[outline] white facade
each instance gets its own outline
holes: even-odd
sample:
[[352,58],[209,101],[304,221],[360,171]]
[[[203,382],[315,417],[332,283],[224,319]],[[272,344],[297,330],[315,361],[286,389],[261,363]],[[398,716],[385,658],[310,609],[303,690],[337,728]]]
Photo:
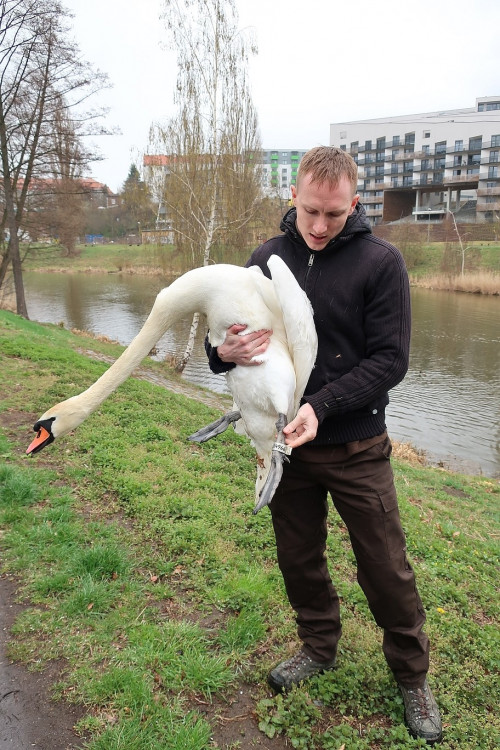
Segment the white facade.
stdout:
[[497,219],[500,214],[500,96],[477,98],[475,107],[443,111],[330,124],[330,144],[342,148],[352,155],[358,163],[359,175],[358,189],[363,203],[373,223],[398,220],[412,214],[415,220],[442,217],[446,211],[459,212],[469,210],[473,220],[488,221]]

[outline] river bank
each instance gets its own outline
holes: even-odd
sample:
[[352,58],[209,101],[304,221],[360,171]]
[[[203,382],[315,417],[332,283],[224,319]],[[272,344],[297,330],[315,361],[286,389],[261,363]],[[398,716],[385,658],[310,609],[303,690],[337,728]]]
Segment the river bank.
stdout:
[[[57,246],[44,246],[28,256],[24,264],[26,270],[60,273],[116,273],[155,276],[171,279],[188,270],[189,266],[185,259],[175,254],[171,246],[138,245],[133,246],[113,244],[78,246],[78,255],[71,257],[63,257]],[[463,275],[439,271],[447,247],[444,243],[422,246],[421,259],[417,268],[412,268],[409,273],[411,285],[438,290],[465,292],[477,294],[500,295],[500,244],[489,243],[485,246],[478,242],[479,257],[474,271],[468,271]],[[245,259],[228,255],[223,261],[242,265]]]

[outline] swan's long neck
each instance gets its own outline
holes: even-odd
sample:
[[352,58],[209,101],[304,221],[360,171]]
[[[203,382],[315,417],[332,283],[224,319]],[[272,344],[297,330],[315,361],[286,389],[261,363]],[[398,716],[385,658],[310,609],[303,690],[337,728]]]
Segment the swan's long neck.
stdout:
[[121,356],[114,362],[96,382],[80,395],[87,403],[89,415],[115,390],[125,381],[140,364],[159,340],[176,321],[197,311],[204,312],[208,293],[207,283],[202,283],[205,277],[189,272],[173,282],[170,286],[162,290],[158,295],[151,311],[144,325]]

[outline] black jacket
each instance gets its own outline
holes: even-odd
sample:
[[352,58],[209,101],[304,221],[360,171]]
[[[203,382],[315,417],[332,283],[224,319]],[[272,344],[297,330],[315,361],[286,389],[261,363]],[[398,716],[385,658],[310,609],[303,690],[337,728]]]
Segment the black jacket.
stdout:
[[[287,264],[311,301],[318,338],[318,357],[302,399],[311,404],[320,422],[315,444],[344,443],[380,435],[385,429],[385,408],[389,401],[388,391],[402,380],[408,369],[410,334],[410,302],[408,277],[402,256],[395,247],[373,235],[363,207],[359,203],[341,232],[321,251],[311,252],[295,227],[296,210],[291,208],[281,222],[282,235],[270,239],[254,251],[247,265],[257,265],[270,277],[267,261],[272,254],[279,255]],[[208,347],[210,366],[216,372],[227,371],[228,366],[219,359],[216,352]]]

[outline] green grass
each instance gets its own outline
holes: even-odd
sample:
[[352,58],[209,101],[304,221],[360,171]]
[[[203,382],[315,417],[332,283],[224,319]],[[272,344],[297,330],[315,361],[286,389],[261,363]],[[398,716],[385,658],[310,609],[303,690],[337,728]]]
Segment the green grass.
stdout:
[[[89,386],[105,368],[76,352],[83,339],[55,326],[41,326],[0,311],[0,572],[16,579],[21,600],[30,602],[14,625],[9,655],[42,672],[52,659],[63,659],[67,668],[53,688],[53,696],[85,705],[87,715],[78,724],[89,750],[252,748],[257,742],[238,732],[238,722],[223,724],[235,728],[231,742],[219,740],[217,716],[244,690],[249,704],[247,723],[252,723],[262,745],[320,750],[410,749],[424,746],[410,737],[402,721],[402,701],[382,654],[380,636],[356,581],[354,560],[345,528],[333,511],[330,517],[329,560],[341,596],[344,629],[337,669],[284,696],[271,696],[264,682],[268,669],[297,646],[294,623],[279,574],[268,510],[253,516],[254,461],[251,448],[244,440],[229,432],[202,446],[189,443],[187,436],[217,415],[202,404],[141,381],[130,379],[75,432],[30,459],[24,455],[34,419],[50,405]],[[395,473],[408,547],[428,616],[427,628],[432,644],[431,681],[444,715],[444,750],[492,750],[500,745],[497,684],[499,643],[496,567],[498,560],[498,483],[483,477],[471,477],[395,462]],[[122,349],[93,341],[92,347],[117,355]]]

